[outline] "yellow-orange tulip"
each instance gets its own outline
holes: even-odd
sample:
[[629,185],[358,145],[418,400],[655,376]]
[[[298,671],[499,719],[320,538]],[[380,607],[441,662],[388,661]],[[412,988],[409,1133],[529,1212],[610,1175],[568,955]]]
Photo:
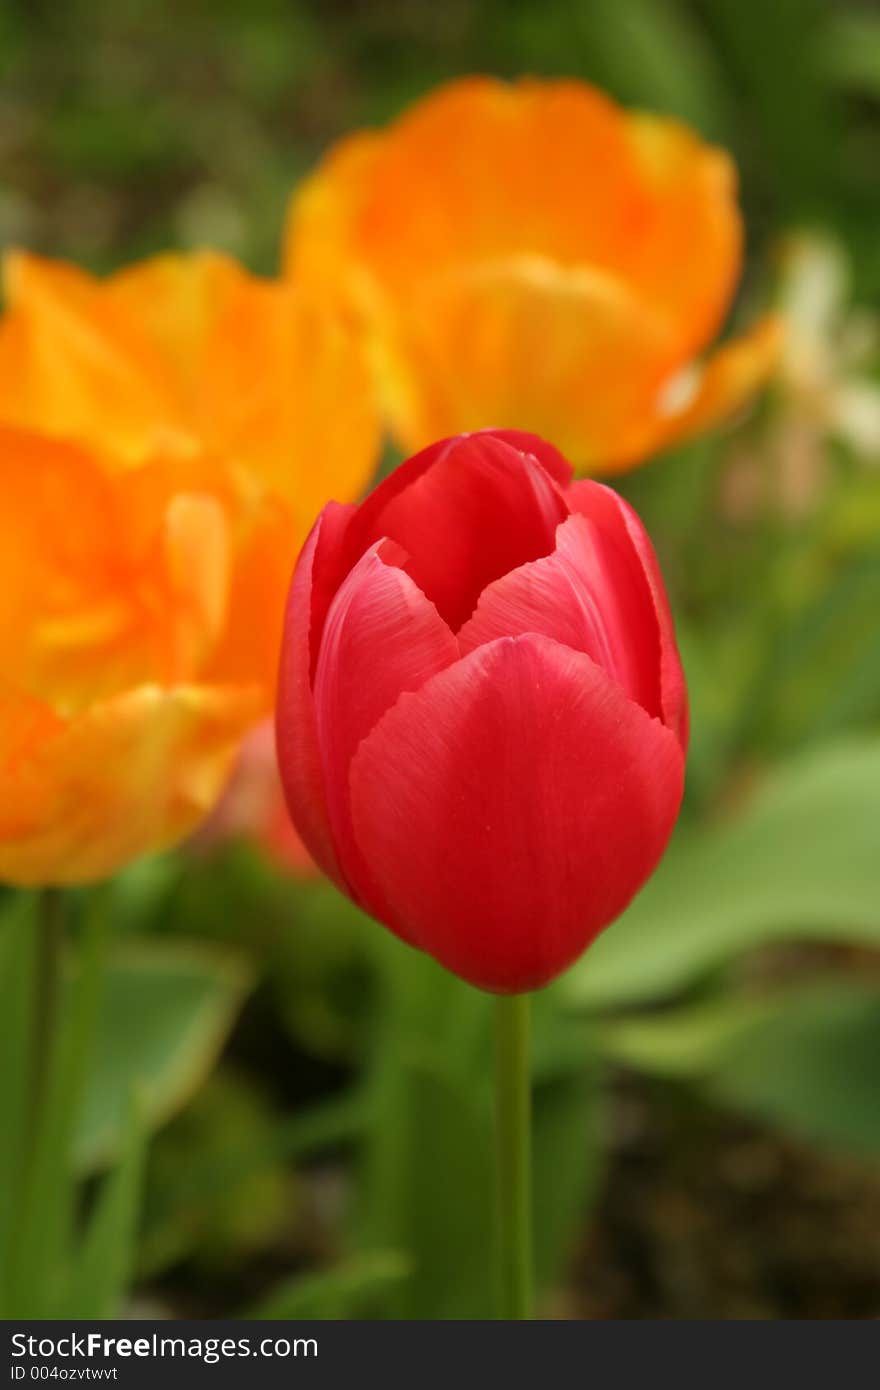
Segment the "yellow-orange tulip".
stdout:
[[343,297],[372,329],[374,362],[391,426],[407,452],[440,437],[482,427],[518,427],[548,437],[581,468],[606,473],[628,468],[651,453],[714,422],[739,407],[770,370],[778,348],[778,325],[767,319],[699,367],[695,359],[717,334],[732,299],[740,270],[742,233],[733,163],[676,120],[625,112],[595,89],[573,81],[504,83],[477,77],[452,83],[415,105],[385,131],[356,134],[335,148],[292,200],[285,257],[292,277]]
[[73,883],[98,879],[142,852],[170,844],[191,829],[219,797],[243,734],[272,708],[283,603],[292,563],[313,516],[328,496],[355,497],[368,482],[378,449],[378,422],[362,348],[340,317],[285,284],[259,281],[222,256],[164,256],[101,281],[66,266],[17,255],[7,260],[7,308],[0,331],[0,882]]

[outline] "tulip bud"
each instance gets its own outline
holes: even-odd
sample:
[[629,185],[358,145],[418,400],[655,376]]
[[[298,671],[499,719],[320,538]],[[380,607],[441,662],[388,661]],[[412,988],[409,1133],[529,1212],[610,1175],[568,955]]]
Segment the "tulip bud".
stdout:
[[638,517],[611,489],[591,481],[572,482],[571,468],[554,447],[517,431],[489,431],[440,441],[403,463],[360,507],[330,504],[322,511],[296,566],[288,602],[280,672],[277,733],[282,780],[293,821],[313,857],[363,909],[466,980],[491,991],[516,992],[541,986],[563,971],[624,908],[657,865],[675,822],[682,794],[687,732],[686,691],[665,591],[652,548]]

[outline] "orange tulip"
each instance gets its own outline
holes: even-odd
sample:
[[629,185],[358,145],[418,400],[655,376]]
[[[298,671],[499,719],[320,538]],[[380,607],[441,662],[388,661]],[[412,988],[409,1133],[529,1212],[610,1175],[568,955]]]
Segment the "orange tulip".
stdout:
[[294,197],[287,230],[287,266],[294,279],[341,296],[371,328],[375,368],[392,428],[405,451],[418,450],[435,438],[484,427],[515,427],[547,436],[582,469],[606,473],[626,469],[667,444],[701,430],[739,407],[772,368],[778,348],[779,325],[767,319],[698,367],[696,357],[715,337],[730,305],[740,270],[743,237],[731,160],[675,120],[625,112],[595,89],[573,81],[504,83],[484,77],[454,82],[422,100],[382,133],[359,133],[338,145]]
[[328,496],[356,497],[370,478],[379,445],[376,413],[362,349],[338,316],[287,285],[258,281],[221,255],[164,256],[99,282],[72,268],[16,254],[7,261],[7,311],[0,324],[0,878],[13,883],[80,883],[103,877],[133,857],[179,840],[212,808],[223,788],[242,738],[272,708],[283,605],[292,562],[315,513]]

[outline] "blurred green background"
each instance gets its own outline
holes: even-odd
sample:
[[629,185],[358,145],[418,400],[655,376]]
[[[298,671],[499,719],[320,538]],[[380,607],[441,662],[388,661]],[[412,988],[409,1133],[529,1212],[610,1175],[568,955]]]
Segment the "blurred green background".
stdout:
[[[792,327],[778,377],[748,418],[621,481],[656,540],[674,603],[694,706],[686,811],[664,867],[619,924],[539,1003],[536,1043],[536,1212],[543,1313],[563,1317],[873,1317],[880,1309],[880,473],[880,13],[876,4],[823,0],[452,0],[256,1],[6,0],[0,11],[0,240],[106,269],[167,246],[218,245],[262,272],[275,269],[286,200],[294,183],[332,139],[355,126],[383,122],[439,81],[471,71],[573,75],[596,81],[627,103],[677,114],[733,151],[741,171],[749,256],[734,320],[782,306]],[[77,1078],[85,1100],[71,1132],[80,1185],[69,1225],[86,1233],[76,1251],[44,1249],[87,1301],[53,1302],[77,1315],[123,1307],[192,1315],[483,1316],[492,1300],[483,1253],[489,1238],[488,1002],[364,921],[325,884],[296,881],[250,845],[238,844],[145,862],[123,875],[99,904],[118,936],[92,1048]],[[4,898],[0,958],[13,996],[29,899]],[[141,1126],[154,1133],[143,1175],[126,1106],[134,1081]],[[109,1229],[128,1232],[108,1271]],[[86,934],[94,907],[83,897],[73,902]],[[114,1162],[112,1186],[95,1181]]]

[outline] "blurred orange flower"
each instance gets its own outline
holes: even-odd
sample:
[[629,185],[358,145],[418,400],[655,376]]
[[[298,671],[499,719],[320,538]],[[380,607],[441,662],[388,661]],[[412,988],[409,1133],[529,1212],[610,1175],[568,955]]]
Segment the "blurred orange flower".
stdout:
[[582,469],[605,473],[624,470],[659,449],[710,425],[740,406],[772,368],[779,343],[779,326],[768,318],[698,367],[694,360],[718,332],[731,303],[742,261],[742,225],[736,199],[736,172],[729,158],[674,120],[624,111],[598,91],[579,82],[524,80],[513,85],[474,77],[445,86],[411,108],[384,132],[360,133],[341,142],[293,198],[285,258],[292,278],[343,298],[372,329],[374,363],[391,426],[405,451],[417,450],[438,437],[484,427],[518,427],[548,437]]
[[221,255],[163,256],[101,281],[69,267],[15,254],[6,264],[7,307],[0,329],[0,881],[75,883],[100,878],[140,853],[168,845],[190,831],[218,800],[244,733],[272,709],[283,603],[293,560],[316,511],[329,496],[353,498],[367,485],[376,461],[380,433],[363,351],[341,318],[288,285],[259,281]]

